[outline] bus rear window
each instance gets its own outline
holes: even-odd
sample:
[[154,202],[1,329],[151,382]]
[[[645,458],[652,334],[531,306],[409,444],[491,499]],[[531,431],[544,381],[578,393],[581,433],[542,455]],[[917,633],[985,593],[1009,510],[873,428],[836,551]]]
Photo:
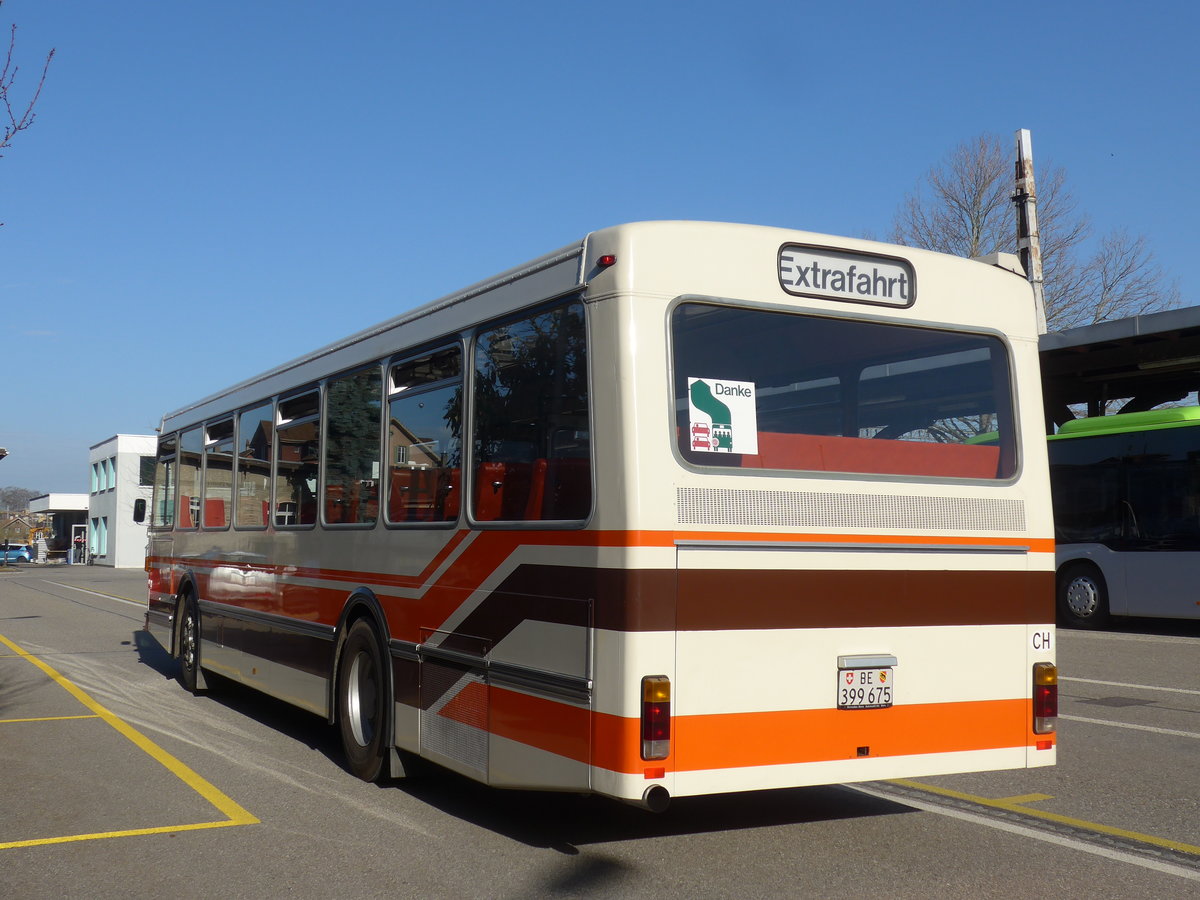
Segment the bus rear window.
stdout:
[[672,314],[675,424],[680,455],[690,464],[748,469],[857,473],[935,478],[1006,479],[1016,472],[1016,458],[1008,354],[998,338],[875,322],[836,319],[691,302],[679,305]]

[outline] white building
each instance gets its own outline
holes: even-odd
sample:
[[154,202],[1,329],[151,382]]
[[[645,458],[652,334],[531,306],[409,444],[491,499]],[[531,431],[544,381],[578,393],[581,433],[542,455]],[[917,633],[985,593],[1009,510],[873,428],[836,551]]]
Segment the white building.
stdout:
[[147,540],[147,525],[134,522],[134,505],[136,500],[145,499],[148,508],[151,499],[157,441],[154,435],[130,435],[118,434],[90,448],[90,481],[88,523],[88,548],[95,564],[123,568],[139,568],[144,565]]

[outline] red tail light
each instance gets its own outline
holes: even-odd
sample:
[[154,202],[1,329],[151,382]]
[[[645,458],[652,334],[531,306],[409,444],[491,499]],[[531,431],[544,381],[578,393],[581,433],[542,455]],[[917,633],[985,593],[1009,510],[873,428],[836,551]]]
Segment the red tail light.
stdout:
[[1049,663],[1036,663],[1033,669],[1033,714],[1034,718],[1033,729],[1036,734],[1054,733],[1056,729],[1056,718],[1058,714],[1058,678],[1056,665]]
[[670,680],[665,676],[646,676],[642,680],[642,758],[648,760],[666,759],[670,751]]

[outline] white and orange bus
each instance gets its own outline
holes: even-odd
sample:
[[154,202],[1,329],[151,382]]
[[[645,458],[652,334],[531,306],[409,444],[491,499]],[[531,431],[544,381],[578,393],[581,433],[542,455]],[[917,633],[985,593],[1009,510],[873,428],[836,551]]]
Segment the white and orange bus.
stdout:
[[234,679],[324,717],[339,728],[349,768],[362,779],[401,775],[418,756],[494,786],[588,791],[658,809],[677,796],[1053,764],[1055,759],[1054,546],[1031,287],[1006,268],[897,246],[759,226],[658,221],[614,227],[206,398],[163,418],[151,512],[147,626],[179,660],[184,686],[203,690],[206,671]]

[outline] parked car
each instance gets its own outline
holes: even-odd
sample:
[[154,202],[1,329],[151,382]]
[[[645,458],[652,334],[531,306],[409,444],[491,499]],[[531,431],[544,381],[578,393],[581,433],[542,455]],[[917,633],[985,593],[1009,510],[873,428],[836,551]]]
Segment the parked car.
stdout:
[[33,561],[34,557],[34,553],[31,547],[26,544],[21,544],[9,543],[6,550],[4,544],[0,541],[0,561],[11,563],[28,563]]

